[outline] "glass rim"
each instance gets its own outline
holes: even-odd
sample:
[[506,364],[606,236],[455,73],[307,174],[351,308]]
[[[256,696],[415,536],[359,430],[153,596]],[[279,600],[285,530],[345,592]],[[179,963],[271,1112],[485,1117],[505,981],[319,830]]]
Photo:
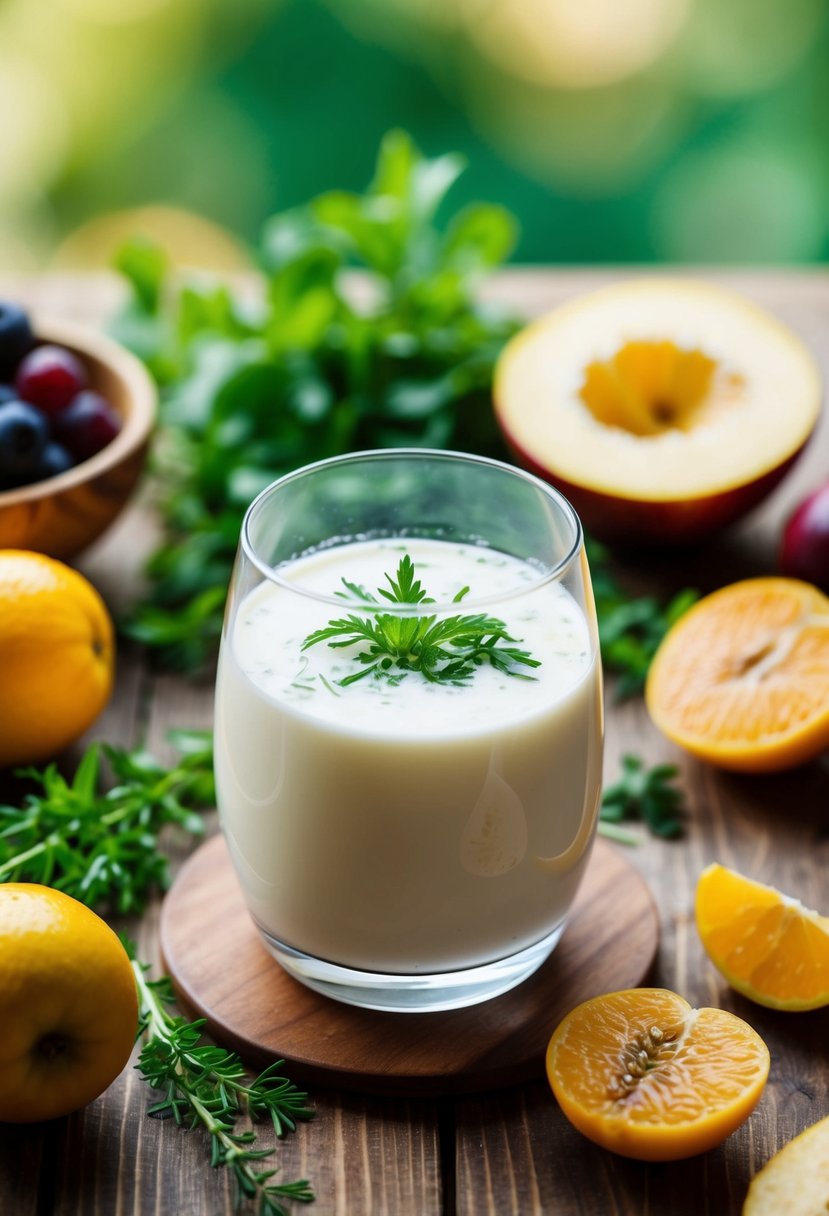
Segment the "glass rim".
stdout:
[[[277,478],[257,494],[245,511],[240,534],[240,547],[245,557],[265,579],[286,590],[318,602],[337,606],[341,611],[358,606],[364,610],[410,616],[463,611],[527,594],[562,579],[577,559],[584,546],[584,533],[580,518],[567,498],[556,488],[539,477],[519,467],[497,459],[456,450],[419,447],[400,447],[351,451],[306,464]],[[346,603],[341,595],[320,593],[279,575],[280,566],[271,566],[257,554],[250,533],[252,519],[263,503],[284,487],[326,468],[362,460],[380,463],[394,459],[428,459],[480,465],[497,470],[522,480],[539,491],[556,506],[572,527],[573,540],[566,554],[549,569],[538,570],[538,578],[509,591],[483,596],[465,596],[462,601],[442,601],[414,604],[396,604],[386,601],[352,599]],[[405,540],[405,536],[398,534],[384,537],[365,536],[366,540]],[[328,550],[319,546],[308,550],[307,556]],[[351,543],[355,538],[344,538],[342,543]],[[533,566],[532,560],[517,558]],[[475,543],[458,540],[458,544]],[[481,549],[493,547],[482,544]],[[339,546],[332,543],[331,550]]]

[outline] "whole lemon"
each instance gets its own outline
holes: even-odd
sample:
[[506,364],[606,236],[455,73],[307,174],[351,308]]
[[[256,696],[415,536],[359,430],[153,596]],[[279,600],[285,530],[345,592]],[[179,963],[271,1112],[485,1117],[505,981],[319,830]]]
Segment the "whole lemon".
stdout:
[[17,550],[0,550],[0,757],[0,767],[25,764],[51,758],[77,739],[96,719],[111,696],[114,674],[114,634],[111,618],[98,592],[82,575],[61,562],[39,553]]
[[95,1099],[119,1074],[128,1060],[137,1033],[138,1005],[135,981],[127,952],[112,929],[89,908],[62,892],[36,884],[7,883],[0,888],[0,1122],[35,1122],[63,1116]]

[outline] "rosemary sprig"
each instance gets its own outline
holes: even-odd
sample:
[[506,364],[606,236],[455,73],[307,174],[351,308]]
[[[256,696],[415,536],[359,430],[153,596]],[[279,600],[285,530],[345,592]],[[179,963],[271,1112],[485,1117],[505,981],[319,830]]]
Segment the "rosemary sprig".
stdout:
[[683,830],[681,819],[683,794],[673,783],[679,774],[676,765],[662,764],[646,769],[642,758],[627,753],[622,759],[622,770],[619,780],[603,791],[600,815],[600,832],[623,843],[635,843],[635,838],[616,825],[628,820],[641,820],[654,835],[669,838],[680,836]]
[[[429,682],[456,685],[468,683],[480,665],[487,662],[503,674],[528,679],[534,678],[517,669],[521,666],[535,668],[542,665],[526,651],[500,643],[517,641],[507,631],[503,621],[485,614],[457,615],[439,621],[435,615],[413,616],[379,613],[367,618],[353,614],[330,621],[327,626],[310,634],[303,643],[303,651],[321,642],[335,649],[364,644],[354,657],[363,668],[337,681],[343,688],[371,674],[396,685],[411,671],[419,671]],[[386,573],[388,588],[378,588],[378,594],[391,603],[433,603],[415,575],[415,565],[406,553],[399,562],[395,578]],[[374,596],[352,582],[342,578],[347,593],[364,601],[378,602]],[[470,590],[464,586],[452,600],[458,604]]]
[[[40,790],[26,794],[22,807],[0,805],[0,882],[33,882],[58,888],[93,908],[109,908],[123,915],[141,911],[152,888],[168,884],[167,858],[159,849],[159,835],[164,825],[173,824],[191,835],[202,835],[204,827],[201,816],[193,809],[214,806],[211,739],[201,732],[175,732],[171,737],[181,754],[178,763],[167,770],[144,750],[131,751],[94,742],[85,752],[71,781],[53,763],[42,769],[22,769],[19,775],[34,782]],[[100,791],[104,758],[115,781],[105,793]]]
[[236,1208],[249,1200],[258,1216],[289,1216],[283,1201],[311,1204],[315,1197],[308,1180],[272,1183],[276,1168],[260,1168],[258,1163],[271,1156],[274,1150],[257,1148],[254,1130],[235,1131],[236,1121],[244,1115],[254,1122],[269,1119],[278,1138],[296,1130],[297,1121],[312,1119],[314,1112],[307,1104],[309,1097],[279,1072],[284,1061],[276,1061],[250,1082],[236,1053],[201,1042],[204,1019],[190,1022],[165,1008],[175,1000],[168,976],[154,981],[147,979],[148,968],[133,958],[132,964],[139,997],[140,1021],[139,1034],[146,1036],[136,1068],[152,1088],[164,1091],[164,1097],[147,1112],[157,1118],[173,1118],[177,1125],[190,1129],[202,1126],[210,1135],[210,1163],[214,1168],[225,1167],[231,1170]]

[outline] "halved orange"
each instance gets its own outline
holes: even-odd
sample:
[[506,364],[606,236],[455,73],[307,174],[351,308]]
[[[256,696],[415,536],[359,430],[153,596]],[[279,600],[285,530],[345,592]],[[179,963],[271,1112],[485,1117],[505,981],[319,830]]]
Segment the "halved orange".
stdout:
[[705,597],[680,618],[662,641],[650,668],[645,691],[646,703],[653,722],[666,736],[699,758],[729,769],[762,772],[785,769],[812,759],[829,747],[829,598],[810,584],[789,578],[769,577],[736,582]]
[[798,900],[717,863],[702,871],[697,883],[695,909],[697,927],[704,947],[711,960],[730,985],[756,1003],[780,1010],[807,1010],[829,1005],[829,919],[803,906]]
[[587,1137],[605,1148],[625,1156],[648,1161],[673,1160],[696,1155],[717,1145],[745,1121],[760,1099],[771,1062],[765,1042],[745,1021],[726,1011],[713,1008],[693,1009],[680,995],[664,989],[637,988],[602,995],[582,1003],[563,1019],[550,1040],[546,1060],[548,1079],[564,1115]]
[[772,1157],[751,1181],[741,1216],[823,1216],[829,1209],[829,1116],[809,1127],[789,1142]]

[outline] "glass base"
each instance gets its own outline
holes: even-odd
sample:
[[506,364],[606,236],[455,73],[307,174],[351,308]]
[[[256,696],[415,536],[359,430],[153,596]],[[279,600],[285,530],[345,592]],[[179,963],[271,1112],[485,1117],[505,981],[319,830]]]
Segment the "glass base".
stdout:
[[340,1002],[377,1011],[420,1013],[449,1010],[473,1005],[497,997],[521,983],[536,971],[549,956],[561,937],[564,927],[564,921],[555,930],[540,941],[509,957],[468,969],[431,974],[402,975],[365,971],[345,967],[307,955],[279,941],[259,926],[260,933],[268,950],[289,974],[307,987]]

